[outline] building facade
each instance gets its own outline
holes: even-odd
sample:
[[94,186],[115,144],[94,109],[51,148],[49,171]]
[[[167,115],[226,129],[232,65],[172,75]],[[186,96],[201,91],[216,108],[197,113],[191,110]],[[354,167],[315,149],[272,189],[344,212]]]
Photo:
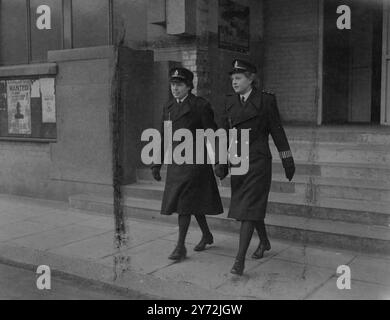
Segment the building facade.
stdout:
[[[286,181],[276,148],[270,143],[273,156],[273,176],[266,223],[270,236],[345,248],[389,253],[390,197],[390,130],[390,73],[389,0],[99,0],[0,0],[0,193],[68,201],[72,207],[112,214],[113,168],[119,169],[126,213],[137,217],[158,219],[164,185],[153,182],[149,170],[141,162],[141,134],[144,129],[160,126],[162,104],[169,98],[168,70],[173,66],[182,65],[195,73],[195,93],[209,99],[218,119],[224,96],[232,90],[228,73],[234,58],[250,60],[258,67],[262,87],[275,93],[297,167],[293,182]],[[351,15],[351,29],[339,29],[336,25],[348,5]],[[210,219],[212,225],[237,231],[235,222],[224,219]],[[226,208],[230,203],[229,178],[221,185],[221,197]],[[339,6],[345,6],[343,13],[337,13]]]
[[[125,147],[124,157],[130,161],[139,150],[141,130],[158,126],[162,104],[169,96],[167,77],[168,69],[175,65],[182,65],[195,72],[195,92],[210,100],[218,116],[223,96],[231,90],[227,73],[234,58],[248,59],[258,66],[263,87],[276,93],[282,119],[287,124],[317,125],[344,124],[387,125],[390,121],[388,30],[389,5],[387,1],[339,0],[134,0],[3,0],[0,4],[0,145],[2,149],[2,192],[29,194],[65,199],[71,193],[88,185],[111,185],[110,112],[113,68],[115,64],[115,44],[121,43],[123,48],[122,92],[125,103]],[[352,29],[338,30],[336,22],[340,15],[337,11],[339,5],[348,5],[351,10]],[[136,174],[129,168],[126,181],[134,181]],[[23,98],[23,85],[31,86],[31,91]],[[25,119],[17,120],[14,116],[25,111]]]

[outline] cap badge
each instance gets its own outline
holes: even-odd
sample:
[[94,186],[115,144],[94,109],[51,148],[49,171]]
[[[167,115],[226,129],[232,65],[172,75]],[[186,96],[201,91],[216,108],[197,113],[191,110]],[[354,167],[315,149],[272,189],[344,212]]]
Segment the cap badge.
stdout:
[[179,76],[179,71],[177,69],[174,74],[174,76]]
[[239,64],[238,61],[236,61],[234,67],[235,68],[239,68]]

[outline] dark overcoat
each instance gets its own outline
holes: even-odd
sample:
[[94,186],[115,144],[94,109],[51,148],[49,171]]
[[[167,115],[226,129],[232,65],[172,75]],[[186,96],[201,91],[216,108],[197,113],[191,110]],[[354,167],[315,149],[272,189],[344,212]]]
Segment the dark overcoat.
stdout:
[[[167,174],[162,203],[161,214],[166,215],[171,215],[172,213],[185,214],[208,215],[215,215],[223,213],[223,207],[213,169],[211,164],[207,164],[207,150],[204,142],[204,164],[196,164],[196,129],[208,129],[217,130],[217,125],[214,120],[214,114],[210,104],[204,99],[189,93],[189,96],[180,104],[173,99],[163,106],[163,121],[172,121],[172,127],[173,133],[179,129],[189,129],[192,133],[194,150],[193,151],[193,164],[176,164],[175,161],[167,165]],[[173,141],[173,151],[183,140],[179,141]],[[163,137],[163,130],[160,135]],[[162,145],[165,143],[162,138]]]
[[[282,158],[291,154],[290,147],[283,128],[277,106],[275,95],[254,88],[244,105],[237,94],[228,95],[225,101],[223,111],[222,121],[220,126],[226,129],[234,128],[238,129],[238,139],[229,143],[238,143],[237,149],[240,157],[240,147],[243,143],[249,145],[249,169],[247,173],[243,175],[231,175],[231,202],[228,217],[238,220],[250,220],[255,221],[264,219],[266,212],[272,177],[272,156],[269,146],[269,135],[271,135]],[[249,141],[241,141],[241,129],[250,129],[249,136]]]

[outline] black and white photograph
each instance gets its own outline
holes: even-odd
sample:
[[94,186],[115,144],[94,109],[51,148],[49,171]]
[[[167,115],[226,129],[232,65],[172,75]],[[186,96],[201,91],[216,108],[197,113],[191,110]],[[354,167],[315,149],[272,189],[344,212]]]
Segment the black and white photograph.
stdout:
[[0,0],[0,300],[132,300],[140,319],[243,318],[250,311],[260,312],[260,300],[390,300],[390,0]]

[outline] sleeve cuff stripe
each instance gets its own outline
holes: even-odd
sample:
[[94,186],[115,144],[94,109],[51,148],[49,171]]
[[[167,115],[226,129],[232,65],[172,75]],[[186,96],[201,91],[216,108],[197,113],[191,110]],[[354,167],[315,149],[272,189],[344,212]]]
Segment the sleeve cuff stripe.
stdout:
[[291,150],[287,150],[289,151],[283,151],[278,154],[280,154],[280,158],[282,159],[286,159],[287,158],[292,157],[292,153]]

